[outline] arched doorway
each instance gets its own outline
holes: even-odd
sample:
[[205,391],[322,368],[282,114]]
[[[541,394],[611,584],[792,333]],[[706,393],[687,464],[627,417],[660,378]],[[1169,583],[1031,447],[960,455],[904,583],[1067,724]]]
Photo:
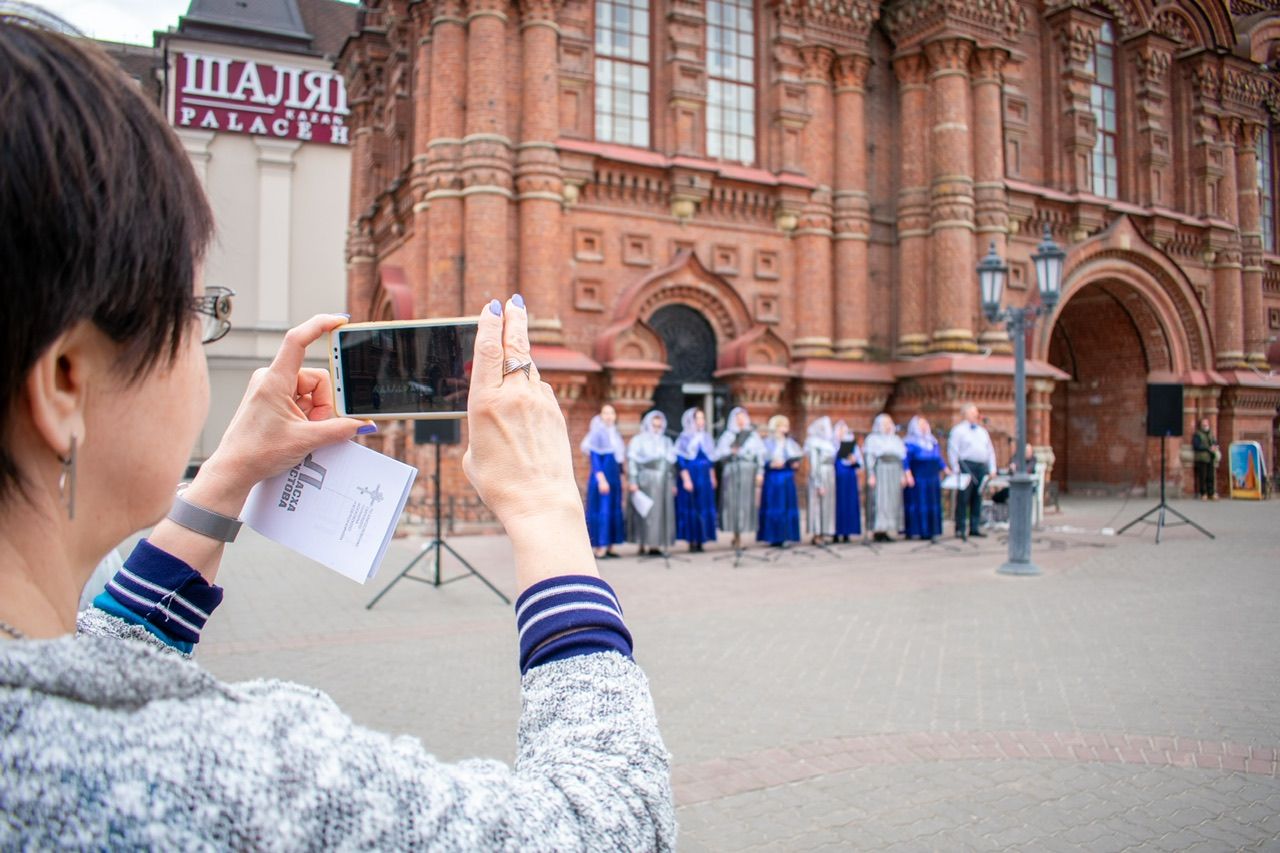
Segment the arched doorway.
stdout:
[[669,304],[656,309],[647,322],[663,341],[670,369],[664,374],[654,392],[653,406],[666,414],[669,431],[679,432],[682,412],[692,406],[703,407],[710,425],[722,414],[716,411],[714,377],[717,361],[716,333],[706,318],[696,309],[684,304]]
[[1117,493],[1144,490],[1153,477],[1152,451],[1158,454],[1158,442],[1150,448],[1146,433],[1146,387],[1151,370],[1168,370],[1170,354],[1164,331],[1147,301],[1135,290],[1116,281],[1094,281],[1079,288],[1063,306],[1051,331],[1048,362],[1069,374],[1071,379],[1057,384],[1052,395],[1051,439],[1054,455],[1054,478],[1066,492]]

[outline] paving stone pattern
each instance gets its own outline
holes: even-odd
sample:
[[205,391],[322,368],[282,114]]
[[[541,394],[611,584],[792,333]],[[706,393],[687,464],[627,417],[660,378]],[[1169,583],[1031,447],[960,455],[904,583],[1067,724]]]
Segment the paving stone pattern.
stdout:
[[[1280,504],[1179,502],[1178,507],[1219,535],[1213,542],[1186,528],[1168,529],[1158,547],[1149,528],[1118,537],[1099,534],[1145,511],[1147,501],[1066,502],[1034,543],[1041,578],[998,577],[1005,546],[996,538],[923,549],[913,543],[788,553],[771,562],[721,560],[723,549],[669,563],[623,559],[600,564],[620,596],[650,679],[673,763],[684,850],[888,849],[1280,850]],[[211,671],[231,679],[279,676],[325,689],[361,724],[420,737],[441,758],[511,757],[519,702],[512,612],[474,578],[439,587],[402,582],[371,612],[363,605],[421,545],[414,539],[394,542],[380,578],[361,588],[245,532],[218,578],[229,592],[198,654]],[[451,543],[502,589],[515,593],[509,545],[502,537],[469,537]],[[457,576],[458,564],[447,557],[443,577]]]

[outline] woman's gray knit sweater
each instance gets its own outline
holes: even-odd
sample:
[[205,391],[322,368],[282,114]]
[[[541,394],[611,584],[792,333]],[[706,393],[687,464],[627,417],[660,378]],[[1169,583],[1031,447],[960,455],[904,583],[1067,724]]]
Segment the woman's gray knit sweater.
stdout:
[[630,850],[671,849],[676,837],[667,759],[645,677],[637,665],[614,652],[587,655],[534,667],[523,679],[523,706],[515,770],[495,761],[438,762],[412,737],[393,738],[358,727],[325,694],[279,680],[225,684],[142,629],[93,609],[80,614],[79,635],[55,640],[0,642],[0,849],[97,848],[234,849]]

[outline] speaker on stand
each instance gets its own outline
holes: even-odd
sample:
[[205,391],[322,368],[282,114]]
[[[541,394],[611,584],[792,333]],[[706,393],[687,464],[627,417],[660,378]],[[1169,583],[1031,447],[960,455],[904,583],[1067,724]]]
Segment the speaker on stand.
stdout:
[[[443,539],[442,506],[440,487],[441,447],[445,445],[458,445],[461,440],[461,419],[443,420],[417,420],[414,424],[414,444],[433,444],[435,448],[435,466],[432,476],[435,522],[435,537],[429,542],[424,544],[418,554],[365,607],[370,610],[401,578],[429,584],[435,587],[471,576],[475,576],[508,605],[511,601]],[[446,549],[466,569],[466,573],[452,578],[441,580],[441,555]],[[410,574],[411,570],[423,559],[430,555],[434,556],[432,577],[426,578]]]
[[[1160,499],[1157,505],[1118,530],[1117,535],[1121,535],[1139,522],[1156,525],[1156,544],[1159,544],[1162,529],[1169,526],[1189,525],[1211,539],[1216,539],[1214,535],[1166,503],[1166,446],[1168,437],[1182,437],[1183,385],[1173,383],[1152,383],[1147,385],[1147,437],[1160,438]],[[1176,516],[1181,522],[1166,522],[1166,514]],[[1148,517],[1154,514],[1158,517],[1152,522]]]

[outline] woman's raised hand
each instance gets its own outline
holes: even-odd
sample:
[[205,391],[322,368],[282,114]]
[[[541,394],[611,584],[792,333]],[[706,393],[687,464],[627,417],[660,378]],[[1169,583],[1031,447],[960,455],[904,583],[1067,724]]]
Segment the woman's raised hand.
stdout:
[[320,314],[288,331],[271,365],[255,371],[239,406],[214,453],[201,469],[202,479],[216,479],[221,487],[242,502],[253,485],[300,463],[307,454],[319,448],[353,438],[366,421],[335,417],[332,383],[328,370],[302,367],[306,348],[331,330],[347,322],[345,315]]
[[463,460],[465,472],[480,497],[505,528],[513,543],[520,590],[542,579],[567,574],[597,574],[588,539],[582,502],[574,476],[567,428],[553,389],[541,380],[536,365],[531,365],[528,376],[520,368],[504,374],[506,361],[531,363],[527,312],[518,294],[504,305],[495,299],[480,312],[468,403],[469,445]]

